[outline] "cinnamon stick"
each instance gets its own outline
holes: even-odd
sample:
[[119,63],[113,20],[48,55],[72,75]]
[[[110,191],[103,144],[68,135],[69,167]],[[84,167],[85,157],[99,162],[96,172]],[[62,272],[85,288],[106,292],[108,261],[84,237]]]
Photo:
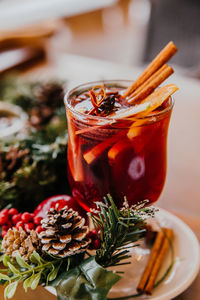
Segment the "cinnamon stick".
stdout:
[[163,242],[164,238],[164,233],[162,230],[157,233],[156,239],[154,243],[153,247],[151,251],[150,257],[147,264],[145,269],[143,273],[137,288],[138,293],[143,291],[145,287],[151,272],[153,268],[155,262],[157,258]]
[[173,236],[173,230],[171,229],[165,228],[163,229],[165,237],[161,248],[160,251],[149,277],[148,282],[144,290],[146,294],[151,295],[155,282],[156,278],[162,264],[166,254],[170,246],[170,241],[172,240]]
[[128,101],[128,103],[132,103],[135,101],[140,101],[144,99],[148,96],[164,81],[172,74],[173,74],[174,71],[172,67],[165,64],[162,67],[156,71],[149,79],[140,86],[140,88],[135,91],[135,92]]
[[154,73],[164,64],[177,52],[177,48],[172,41],[168,43],[147,67],[142,74],[138,77],[136,81],[134,81],[132,85],[128,88],[126,90],[122,97],[125,98],[132,94],[135,90],[139,87]]

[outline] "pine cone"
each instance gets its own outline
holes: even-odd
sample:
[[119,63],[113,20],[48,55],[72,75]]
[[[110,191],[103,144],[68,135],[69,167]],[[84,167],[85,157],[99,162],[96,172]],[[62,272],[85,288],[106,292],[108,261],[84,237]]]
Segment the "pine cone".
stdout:
[[49,107],[54,108],[61,107],[63,104],[64,92],[63,87],[61,83],[53,82],[49,82],[45,84],[43,84],[41,85],[36,88],[35,92],[37,99],[40,103],[48,106]]
[[29,258],[33,252],[41,249],[41,245],[40,240],[36,232],[33,229],[30,233],[26,233],[21,227],[18,231],[16,228],[11,228],[13,229],[9,229],[2,242],[2,248],[7,256],[13,256],[11,257],[15,258],[18,252],[22,258],[28,262]]
[[77,214],[79,213],[65,207],[59,211],[57,209],[51,209],[48,213],[48,217],[42,220],[42,227],[46,230],[40,233],[41,242],[43,245],[42,250],[47,252],[52,255],[58,256],[63,258],[84,252],[88,246],[91,241],[87,236],[88,230],[88,226],[84,226],[86,220]]
[[17,146],[12,146],[7,150],[9,151],[5,152],[0,151],[0,179],[2,179],[9,180],[13,173],[23,164],[24,160],[28,160],[29,149],[21,149]]

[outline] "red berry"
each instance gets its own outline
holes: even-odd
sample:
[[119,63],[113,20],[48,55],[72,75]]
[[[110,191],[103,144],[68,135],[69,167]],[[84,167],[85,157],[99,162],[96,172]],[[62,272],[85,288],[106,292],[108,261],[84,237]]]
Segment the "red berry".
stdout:
[[9,228],[13,227],[13,223],[9,220],[7,224],[8,229]]
[[96,236],[97,236],[97,232],[96,229],[93,229],[91,232]]
[[23,221],[19,221],[19,223],[18,221],[15,227],[19,230],[19,228],[22,228],[23,230],[24,226],[24,222]]
[[87,235],[88,238],[93,239],[95,239],[93,238],[97,236],[94,236],[94,235],[91,230]]
[[8,226],[4,225],[2,227],[2,231],[8,231]]
[[44,218],[37,216],[36,215],[33,219],[33,221],[36,225],[40,225],[41,224],[41,220]]
[[35,230],[38,234],[42,232],[43,230],[44,232],[44,228],[40,225],[38,226],[37,226]]
[[1,213],[0,216],[0,225],[7,225],[9,219],[7,214]]
[[18,214],[18,210],[15,208],[11,208],[8,210],[8,214],[9,216],[13,216],[17,214]]
[[21,222],[21,215],[23,214],[19,213],[15,215],[13,215],[11,219],[13,224],[16,225],[20,220]]
[[7,233],[7,231],[2,230],[1,234],[3,238],[4,238],[4,237]]
[[25,223],[29,223],[33,218],[33,214],[26,212],[21,215],[21,220]]
[[3,214],[7,215],[8,213],[8,209],[5,208],[0,211],[0,215]]
[[26,223],[25,225],[24,223],[24,228],[26,232],[28,232],[35,229],[35,227],[34,223]]
[[95,249],[99,249],[101,247],[101,243],[99,239],[97,239],[99,238],[95,239],[92,243],[93,248]]

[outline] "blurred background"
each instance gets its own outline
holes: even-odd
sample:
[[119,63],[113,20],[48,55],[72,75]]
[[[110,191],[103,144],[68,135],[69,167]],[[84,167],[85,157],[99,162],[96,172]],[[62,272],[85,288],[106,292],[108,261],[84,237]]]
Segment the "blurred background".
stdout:
[[0,0],[0,71],[2,72],[17,64],[26,66],[26,62],[33,63],[44,58],[52,59],[63,53],[69,53],[103,59],[135,66],[148,62],[169,40],[173,40],[177,46],[181,49],[174,59],[182,72],[198,77],[200,73],[200,5],[198,0],[103,0],[37,0],[33,1],[27,0]]

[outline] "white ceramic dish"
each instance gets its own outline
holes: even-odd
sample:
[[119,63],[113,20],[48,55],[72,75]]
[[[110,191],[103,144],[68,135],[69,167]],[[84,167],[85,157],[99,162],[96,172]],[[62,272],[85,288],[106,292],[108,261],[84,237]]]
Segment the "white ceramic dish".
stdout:
[[26,122],[28,118],[27,114],[18,106],[11,104],[6,102],[0,101],[0,114],[2,112],[10,114],[14,117],[14,122],[9,126],[5,128],[4,128],[0,126],[0,138],[9,139],[13,138],[16,133],[17,133],[25,127]]
[[[160,209],[156,214],[156,218],[159,222],[161,226],[169,227],[173,228],[175,235],[174,243],[175,257],[175,263],[171,272],[165,280],[158,287],[153,290],[153,296],[147,296],[143,295],[132,299],[167,300],[172,299],[180,294],[189,287],[199,272],[200,264],[200,249],[198,241],[195,235],[187,225],[177,217],[163,209]],[[109,294],[109,298],[120,297],[130,295],[134,293],[144,268],[150,252],[148,248],[142,247],[136,247],[132,252],[132,264],[128,266],[124,276],[112,289]],[[170,253],[169,253],[162,268],[158,277],[161,277],[167,268],[170,262]],[[51,287],[47,287],[48,292],[55,294],[55,290]],[[124,270],[124,267],[119,270]]]

